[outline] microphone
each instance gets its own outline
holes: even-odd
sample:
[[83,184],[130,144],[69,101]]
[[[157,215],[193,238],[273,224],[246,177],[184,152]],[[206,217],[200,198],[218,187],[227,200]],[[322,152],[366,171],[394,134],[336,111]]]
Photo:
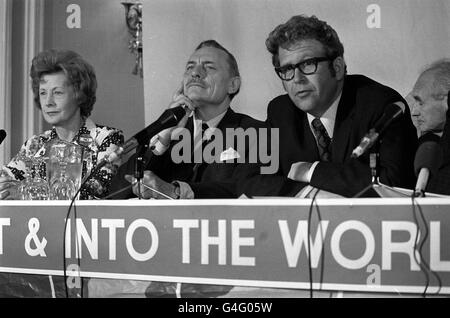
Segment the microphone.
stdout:
[[6,131],[2,129],[0,131],[0,144],[3,142],[7,135]]
[[416,176],[418,176],[415,188],[414,194],[415,198],[416,196],[423,197],[429,178],[437,173],[440,166],[441,166],[443,159],[443,153],[442,149],[439,144],[440,137],[432,133],[427,133],[419,138],[419,146],[416,153],[414,163],[414,168]]
[[405,112],[405,107],[404,103],[399,101],[388,105],[385,110],[383,114],[375,124],[369,131],[362,139],[359,145],[352,151],[351,158],[357,158],[359,157],[372,147],[379,137],[384,131],[391,123]]
[[152,137],[158,133],[163,130],[171,127],[177,125],[180,120],[185,116],[186,112],[185,108],[181,106],[170,108],[171,109],[166,109],[160,117],[154,122],[127,140],[122,147],[120,147],[106,156],[101,160],[97,166],[99,169],[105,165],[105,164],[113,162],[119,158],[122,154],[126,154],[134,149],[139,145],[144,145],[148,143]]

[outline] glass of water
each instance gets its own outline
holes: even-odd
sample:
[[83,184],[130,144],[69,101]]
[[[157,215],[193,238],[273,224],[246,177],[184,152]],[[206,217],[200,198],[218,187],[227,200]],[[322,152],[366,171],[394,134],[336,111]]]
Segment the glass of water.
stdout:
[[82,166],[83,150],[82,146],[69,142],[58,140],[49,145],[48,149],[46,167],[47,179],[50,190],[50,199],[55,200],[71,200],[80,187],[82,170]]
[[30,159],[31,169],[30,173],[26,177],[26,178],[20,186],[19,191],[21,194],[21,199],[28,200],[49,200],[49,187],[47,181],[40,176],[40,172],[41,166],[45,163],[44,158],[34,157]]

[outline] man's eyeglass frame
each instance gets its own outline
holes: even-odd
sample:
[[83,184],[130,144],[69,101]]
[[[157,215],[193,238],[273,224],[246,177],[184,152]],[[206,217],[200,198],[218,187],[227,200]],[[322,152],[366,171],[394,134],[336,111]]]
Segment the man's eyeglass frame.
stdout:
[[[317,57],[313,58],[310,58],[293,65],[288,65],[280,67],[275,67],[275,71],[278,76],[281,80],[288,81],[292,80],[295,76],[295,69],[299,69],[300,72],[305,75],[311,75],[317,72],[318,64],[320,62],[328,61],[332,61],[336,58],[324,57]],[[314,63],[314,70],[310,72],[304,72],[301,67],[310,63],[312,63],[310,62]],[[293,71],[291,76],[290,77],[286,76],[286,73],[290,71]]]

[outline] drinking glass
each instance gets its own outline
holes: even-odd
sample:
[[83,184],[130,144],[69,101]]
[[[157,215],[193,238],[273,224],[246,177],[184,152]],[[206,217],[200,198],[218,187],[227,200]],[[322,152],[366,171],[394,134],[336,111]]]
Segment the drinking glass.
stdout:
[[50,198],[54,200],[71,200],[79,188],[81,181],[82,166],[83,150],[82,146],[70,142],[60,141],[59,140],[49,144],[48,149],[46,167],[47,178],[50,189]]
[[21,194],[21,198],[25,200],[49,200],[49,187],[47,181],[41,177],[39,171],[41,167],[44,163],[45,159],[41,157],[30,157],[31,165],[31,171],[29,175],[26,175],[26,177],[19,187],[19,191]]

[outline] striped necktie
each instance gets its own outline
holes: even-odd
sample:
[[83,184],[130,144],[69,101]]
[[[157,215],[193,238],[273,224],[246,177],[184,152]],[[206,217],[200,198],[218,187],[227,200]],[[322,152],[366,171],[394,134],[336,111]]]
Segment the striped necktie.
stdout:
[[328,134],[323,124],[320,120],[319,118],[315,118],[312,122],[313,131],[316,138],[319,152],[320,160],[323,161],[329,161],[331,160],[331,156],[330,147],[331,139]]

